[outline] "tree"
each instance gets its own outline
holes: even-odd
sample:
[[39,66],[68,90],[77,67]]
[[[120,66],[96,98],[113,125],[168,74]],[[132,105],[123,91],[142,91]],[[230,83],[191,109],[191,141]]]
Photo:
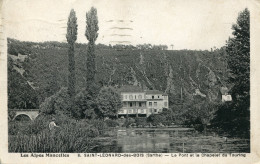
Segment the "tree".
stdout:
[[250,93],[249,95],[250,85],[250,14],[248,9],[246,8],[245,10],[240,13],[237,19],[237,24],[232,25],[233,33],[234,37],[229,39],[227,42],[226,49],[228,56],[227,55],[229,69],[232,76],[230,76],[229,81],[234,84],[234,86],[232,90],[233,95],[237,102],[242,103],[247,103],[249,107],[249,105]]
[[[231,91],[233,102],[222,105],[217,112],[216,118],[214,120],[214,124],[218,125],[220,124],[225,125],[220,127],[221,129],[225,129],[230,131],[233,135],[239,134],[237,135],[249,137],[250,123],[250,61],[250,14],[247,8],[244,11],[240,12],[237,19],[237,23],[232,26],[233,32],[233,37],[228,40],[226,45],[227,59],[228,67],[230,72],[230,76],[228,81],[234,85]],[[229,116],[228,118],[225,116]]]
[[104,118],[105,117],[114,117],[117,115],[118,111],[122,106],[121,98],[119,94],[113,89],[115,88],[109,87],[103,87],[99,92],[98,97],[97,95],[96,101],[98,109],[98,112],[100,116]]
[[79,119],[87,118],[92,119],[96,117],[95,111],[96,113],[97,106],[95,100],[95,98],[93,98],[93,94],[85,89],[84,89],[76,95],[75,99],[75,103],[72,113],[73,111],[73,116],[78,119]]
[[87,53],[86,64],[87,70],[86,81],[87,89],[91,87],[95,80],[96,69],[95,60],[95,42],[98,36],[98,33],[97,33],[99,29],[98,25],[98,21],[97,12],[96,8],[92,7],[89,12],[86,13],[86,28],[85,35],[88,41],[89,41],[87,49]]
[[67,36],[66,34],[67,41],[69,45],[68,55],[69,61],[69,66],[68,87],[68,92],[71,98],[73,98],[75,95],[75,85],[76,81],[75,70],[75,63],[74,54],[75,42],[77,39],[77,20],[75,11],[72,9],[69,16],[67,26]]
[[60,90],[53,95],[45,99],[45,100],[40,106],[40,112],[44,113],[45,114],[56,114],[57,111],[61,111],[66,114],[69,114],[69,111],[71,107],[70,97],[68,93],[68,89],[66,88],[61,88]]
[[34,109],[39,107],[39,104],[38,95],[37,91],[30,86],[28,82],[14,67],[16,63],[10,58],[12,57],[8,57],[8,108],[13,109]]

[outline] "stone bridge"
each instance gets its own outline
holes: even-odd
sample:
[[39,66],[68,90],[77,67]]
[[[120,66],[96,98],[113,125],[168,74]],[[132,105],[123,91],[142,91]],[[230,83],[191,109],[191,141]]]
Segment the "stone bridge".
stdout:
[[34,120],[39,114],[39,109],[9,109],[9,111],[11,111],[15,112],[15,115],[12,120],[13,120],[17,119],[15,118],[22,115],[24,115],[30,118],[30,120]]

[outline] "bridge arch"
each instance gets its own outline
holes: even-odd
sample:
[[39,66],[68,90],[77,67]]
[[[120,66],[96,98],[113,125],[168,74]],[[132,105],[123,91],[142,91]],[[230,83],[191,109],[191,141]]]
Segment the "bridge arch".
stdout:
[[14,111],[15,112],[15,116],[11,119],[14,120],[18,117],[22,115],[26,115],[24,116],[29,117],[30,120],[32,120],[36,119],[37,116],[38,118],[39,112],[40,114],[39,109],[10,109],[10,111]]
[[18,114],[14,116],[13,120],[15,120],[20,117],[23,116],[27,117],[28,118],[30,119],[28,120],[33,120],[30,115],[23,113],[19,114]]

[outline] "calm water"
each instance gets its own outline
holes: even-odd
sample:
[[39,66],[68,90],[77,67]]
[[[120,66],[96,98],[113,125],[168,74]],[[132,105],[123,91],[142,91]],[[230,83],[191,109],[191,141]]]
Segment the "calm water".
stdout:
[[114,140],[110,141],[104,140],[100,140],[100,145],[94,148],[92,152],[100,152],[137,153],[178,153],[182,152],[187,153],[229,153],[250,152],[250,146],[249,140],[245,139],[232,138],[228,138],[226,142],[223,137],[219,136],[207,135],[207,136],[188,129],[148,129],[137,129],[127,129],[117,130],[117,136]]

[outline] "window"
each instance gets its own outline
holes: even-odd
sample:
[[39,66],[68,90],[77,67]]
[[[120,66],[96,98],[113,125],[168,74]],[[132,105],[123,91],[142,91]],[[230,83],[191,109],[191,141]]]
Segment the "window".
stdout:
[[144,109],[141,109],[141,113],[144,113]]
[[129,99],[132,100],[133,98],[132,94],[131,96],[130,94]]
[[142,95],[140,95],[139,94],[138,99],[142,99]]
[[154,109],[154,112],[157,112],[157,109]]
[[152,102],[149,102],[149,107],[153,106],[152,105]]
[[167,107],[168,103],[166,102],[164,102],[164,106]]
[[160,96],[157,97],[160,98]]
[[129,113],[132,113],[132,109],[129,109]]
[[154,102],[154,107],[157,107],[157,102]]
[[139,107],[143,106],[142,105],[141,101],[140,103],[139,101]]
[[136,100],[136,96],[135,94],[135,98]]
[[154,96],[152,96],[152,99],[154,99]]
[[130,107],[134,106],[133,105],[132,102],[129,103]]
[[136,106],[136,102],[133,102],[133,106]]
[[133,109],[134,113],[136,113],[137,109]]
[[125,95],[125,99],[127,99],[127,95]]

